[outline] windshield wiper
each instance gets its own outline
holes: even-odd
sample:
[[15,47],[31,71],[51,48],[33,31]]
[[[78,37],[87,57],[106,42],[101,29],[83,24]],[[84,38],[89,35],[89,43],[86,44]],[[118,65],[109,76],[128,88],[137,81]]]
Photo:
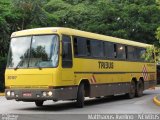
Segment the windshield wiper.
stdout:
[[38,66],[39,70],[42,70],[42,68],[38,63]]
[[22,62],[21,60],[14,69],[15,70],[17,70]]

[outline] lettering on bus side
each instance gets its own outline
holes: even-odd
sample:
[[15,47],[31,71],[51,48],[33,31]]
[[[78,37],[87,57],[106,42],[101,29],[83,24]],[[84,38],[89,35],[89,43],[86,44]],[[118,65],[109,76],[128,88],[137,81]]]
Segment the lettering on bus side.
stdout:
[[113,62],[106,62],[98,61],[99,67],[99,69],[113,69],[114,67],[114,66]]

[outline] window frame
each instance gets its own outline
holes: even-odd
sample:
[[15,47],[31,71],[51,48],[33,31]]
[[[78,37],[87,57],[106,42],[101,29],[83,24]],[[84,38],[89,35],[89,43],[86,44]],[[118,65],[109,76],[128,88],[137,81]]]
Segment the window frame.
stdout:
[[[107,41],[103,41],[103,45],[104,53],[104,58],[108,59],[116,59],[116,54],[115,47],[115,43]],[[112,57],[108,57],[105,52],[105,47],[106,47],[105,43],[108,43],[112,44],[114,48],[113,49],[113,58]]]
[[[64,67],[64,69],[67,68],[72,68],[73,66],[73,51],[72,44],[73,46],[72,37],[71,35],[62,34],[61,37],[62,43],[61,41],[62,45],[61,43],[62,47],[61,46],[62,50],[62,56],[61,54],[62,58],[61,64],[63,65],[61,65],[63,69]],[[66,36],[70,38],[70,43],[71,55],[71,59],[70,62],[71,60],[71,65],[69,66],[64,66],[63,63],[63,36],[65,36],[66,38]]]
[[[11,40],[13,38],[17,38],[31,36],[31,40],[30,47],[29,48],[31,49],[32,42],[33,38],[33,36],[39,36],[52,35],[56,35],[58,38],[58,56],[57,65],[54,67],[42,67],[42,69],[53,68],[57,68],[59,66],[60,54],[60,35],[58,33],[54,33],[52,34],[42,34],[28,35],[24,35],[11,37]],[[36,69],[39,67],[29,67],[30,56],[31,54],[29,49],[28,60],[28,64],[27,67],[21,67],[17,69]],[[8,63],[9,51],[8,51],[7,62],[8,65]],[[14,69],[16,68],[11,68],[7,67],[7,66],[6,64],[6,68],[9,69]],[[12,49],[10,47],[11,43],[9,45],[9,50]]]
[[[116,49],[115,47],[116,51],[116,59],[121,60],[122,60],[126,61],[127,59],[126,49],[126,45],[124,44],[119,43],[115,43]],[[118,45],[120,45],[124,46],[124,48],[125,58],[119,58],[118,55]]]
[[[87,53],[88,52],[87,49],[87,39],[83,37],[73,36],[72,35],[73,43],[73,48],[74,52],[72,53],[74,53],[74,57],[87,57],[88,56]],[[86,43],[85,42],[86,46],[85,44],[86,47],[86,51],[85,49],[86,54],[84,55],[79,55],[78,52],[78,40],[80,39],[77,39],[78,38],[83,39]],[[77,53],[75,53],[75,46],[76,44],[76,47],[77,51],[76,49]],[[77,42],[75,45],[75,37],[76,39],[76,43]]]
[[[104,53],[104,42],[101,40],[97,40],[94,39],[90,40],[90,45],[91,57],[94,58],[105,58]],[[93,56],[94,51],[92,54],[92,47],[91,49],[92,45],[91,47],[91,42],[98,42],[100,43],[102,48],[101,47],[102,51],[102,54],[104,55],[100,56]],[[94,43],[92,43],[92,44],[93,44]]]
[[[143,60],[139,60],[135,57],[134,59],[128,59],[128,47],[134,47],[134,49],[140,48],[143,49],[147,49],[144,47],[140,47],[132,45],[125,44],[121,43],[113,42],[105,40],[98,39],[94,39],[82,36],[79,36],[73,35],[72,38],[76,37],[80,37],[86,39],[87,42],[90,41],[94,40],[99,41],[101,41],[103,44],[103,57],[96,57],[89,55],[85,56],[76,56],[74,53],[75,51],[73,51],[73,52],[74,58],[78,58],[91,59],[99,59],[106,60],[121,61],[135,62],[139,62],[152,63],[152,62],[147,61]],[[105,55],[105,44],[106,42],[110,43],[114,45],[114,58],[110,58]],[[117,45],[123,45],[125,50],[125,58],[118,58],[117,55],[118,55],[117,50]],[[87,45],[87,50],[88,48],[89,46],[90,52],[91,55],[91,51],[90,46]],[[73,50],[74,50],[74,46],[73,46]],[[74,45],[74,43],[72,44]],[[135,55],[135,52],[134,53]]]
[[[127,47],[127,60],[132,61],[137,61],[136,52],[136,46],[132,46],[128,45],[129,46],[125,46]],[[130,47],[134,48],[134,54],[133,52],[134,59],[130,59],[128,56],[129,56],[128,48]]]

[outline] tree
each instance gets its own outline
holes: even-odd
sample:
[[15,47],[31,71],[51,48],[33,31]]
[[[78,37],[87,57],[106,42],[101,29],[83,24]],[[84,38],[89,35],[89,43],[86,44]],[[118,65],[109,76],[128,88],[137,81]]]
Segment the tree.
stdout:
[[29,28],[41,26],[46,26],[47,15],[45,11],[43,9],[43,5],[48,1],[44,0],[12,0],[13,6],[13,11],[19,15],[19,21],[16,22],[18,22],[20,26],[19,27],[20,29],[24,29]]
[[[102,34],[107,35],[118,37],[151,44],[158,44],[156,39],[155,36],[155,32],[160,23],[160,10],[157,5],[156,0],[91,0],[50,0],[45,6],[44,8],[49,15],[52,15],[52,17],[49,24],[47,25],[52,25],[65,27],[69,27],[83,30]],[[51,24],[53,23],[52,21],[56,22],[56,24]]]
[[47,27],[54,26],[69,27],[78,29],[97,33],[107,35],[128,39],[136,41],[148,43],[152,44],[157,45],[159,44],[155,37],[155,32],[160,23],[160,1],[152,0],[33,0],[0,0],[0,29],[1,34],[0,37],[0,43],[4,45],[0,47],[0,53],[3,57],[8,50],[9,42],[9,37],[12,32],[23,29],[31,28],[49,26]]
[[0,37],[0,45],[1,43],[0,50],[0,56],[5,57],[7,53],[6,53],[8,48],[9,40],[9,32],[10,34],[9,30],[9,26],[8,28],[9,24],[7,22],[7,18],[9,15],[9,8],[6,6],[10,6],[10,1],[8,0],[1,0],[0,3],[0,34],[1,32]]
[[158,27],[157,30],[156,34],[156,38],[160,41],[160,27]]

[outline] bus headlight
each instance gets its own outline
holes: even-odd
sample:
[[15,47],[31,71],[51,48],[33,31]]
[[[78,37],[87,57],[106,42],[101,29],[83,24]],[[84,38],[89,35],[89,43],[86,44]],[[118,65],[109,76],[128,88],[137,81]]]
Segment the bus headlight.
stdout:
[[52,92],[50,90],[48,93],[48,96],[52,96]]
[[7,96],[10,96],[11,94],[11,92],[9,91],[7,91]]
[[48,93],[44,92],[41,94],[45,97],[48,95],[46,94]]
[[15,93],[13,91],[9,94],[11,94],[11,96],[15,96]]

